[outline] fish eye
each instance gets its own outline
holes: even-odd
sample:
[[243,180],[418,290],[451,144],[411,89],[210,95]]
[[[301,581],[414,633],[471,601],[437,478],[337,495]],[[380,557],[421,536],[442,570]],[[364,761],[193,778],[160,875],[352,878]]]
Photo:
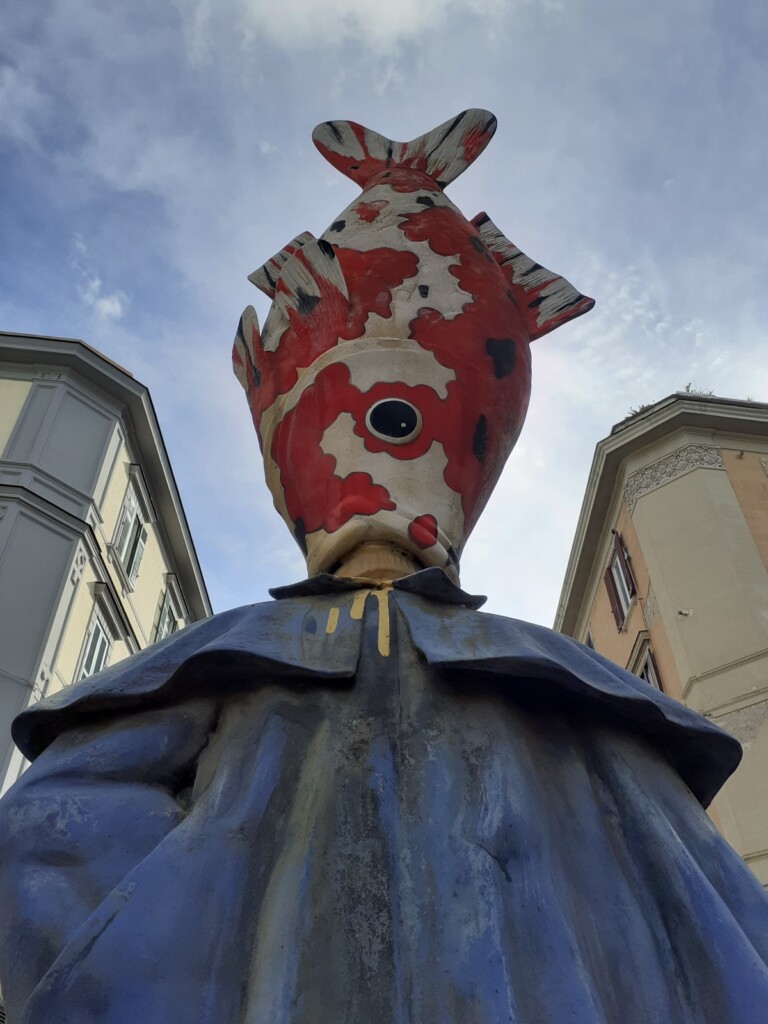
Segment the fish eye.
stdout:
[[420,433],[422,424],[421,415],[415,407],[404,401],[397,399],[384,399],[371,406],[366,416],[366,426],[373,435],[381,439],[394,444],[404,444],[414,439]]

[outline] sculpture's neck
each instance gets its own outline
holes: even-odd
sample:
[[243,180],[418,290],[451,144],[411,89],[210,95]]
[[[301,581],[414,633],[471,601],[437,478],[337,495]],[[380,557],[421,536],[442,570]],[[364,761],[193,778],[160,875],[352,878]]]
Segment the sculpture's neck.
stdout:
[[416,559],[394,545],[386,542],[369,542],[359,545],[345,556],[333,574],[339,577],[354,578],[363,578],[382,583],[390,582],[419,571],[422,567]]

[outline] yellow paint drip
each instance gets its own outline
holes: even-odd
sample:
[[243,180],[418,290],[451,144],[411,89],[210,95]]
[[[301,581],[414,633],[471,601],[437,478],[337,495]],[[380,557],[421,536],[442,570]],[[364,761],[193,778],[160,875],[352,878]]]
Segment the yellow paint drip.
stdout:
[[390,656],[390,620],[388,598],[388,588],[383,589],[378,589],[374,592],[378,602],[378,649],[380,654],[384,657]]
[[336,631],[339,619],[339,608],[334,606],[329,609],[328,618],[326,628],[326,633],[330,635]]
[[350,615],[352,619],[362,619],[364,611],[365,602],[368,596],[372,591],[369,589],[363,589],[355,592],[350,611]]
[[[389,657],[391,648],[391,633],[388,594],[391,589],[390,585],[361,589],[355,592],[350,609],[350,617],[355,620],[363,619],[366,599],[371,594],[375,595],[377,601],[378,621],[377,644],[379,653],[384,657]],[[326,629],[329,634],[335,631],[339,613],[337,608],[332,608],[329,613],[328,623]]]

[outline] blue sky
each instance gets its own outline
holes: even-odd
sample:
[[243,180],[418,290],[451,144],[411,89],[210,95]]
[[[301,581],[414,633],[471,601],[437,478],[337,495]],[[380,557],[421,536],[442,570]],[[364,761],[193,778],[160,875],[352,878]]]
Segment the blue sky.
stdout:
[[398,140],[421,134],[468,106],[488,107],[500,118],[496,137],[479,160],[448,192],[468,217],[484,208],[515,244],[598,300],[595,311],[534,344],[534,392],[526,428],[462,561],[464,587],[490,595],[488,609],[551,624],[595,444],[633,406],[655,400],[692,382],[724,396],[768,400],[766,325],[768,318],[768,8],[762,0],[647,0],[643,4],[598,0],[280,0],[195,0],[114,2],[41,0],[6,8],[0,48],[0,329],[81,338],[131,370],[151,390],[216,610],[264,598],[267,587],[302,577],[301,555],[271,505],[245,400],[230,370],[230,348],[242,308],[253,302],[263,319],[267,303],[245,277],[302,229],[319,235],[355,195],[355,187],[323,161],[309,140],[315,122],[350,117]]

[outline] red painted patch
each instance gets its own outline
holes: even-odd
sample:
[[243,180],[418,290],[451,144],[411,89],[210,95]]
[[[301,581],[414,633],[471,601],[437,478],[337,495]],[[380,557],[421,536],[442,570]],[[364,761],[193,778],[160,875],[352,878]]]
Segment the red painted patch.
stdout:
[[408,527],[408,533],[411,540],[423,549],[433,546],[437,540],[437,522],[435,517],[429,513],[418,517],[411,522]]
[[439,195],[443,191],[433,177],[421,170],[413,168],[396,167],[384,169],[373,177],[366,183],[366,190],[382,184],[386,185],[392,188],[394,192],[404,194],[420,191],[428,192]]
[[370,223],[374,221],[379,217],[381,212],[389,204],[385,201],[374,201],[370,202],[359,202],[353,209],[362,223]]
[[462,141],[462,149],[464,158],[468,165],[472,164],[488,143],[491,133],[483,127],[478,126],[472,131],[466,134]]
[[405,281],[418,273],[418,259],[414,252],[381,248],[360,251],[349,248],[338,248],[336,255],[347,284],[350,300],[350,305],[346,322],[339,331],[339,337],[348,340],[356,339],[363,334],[366,320],[372,312],[385,319],[391,318],[392,291]]

